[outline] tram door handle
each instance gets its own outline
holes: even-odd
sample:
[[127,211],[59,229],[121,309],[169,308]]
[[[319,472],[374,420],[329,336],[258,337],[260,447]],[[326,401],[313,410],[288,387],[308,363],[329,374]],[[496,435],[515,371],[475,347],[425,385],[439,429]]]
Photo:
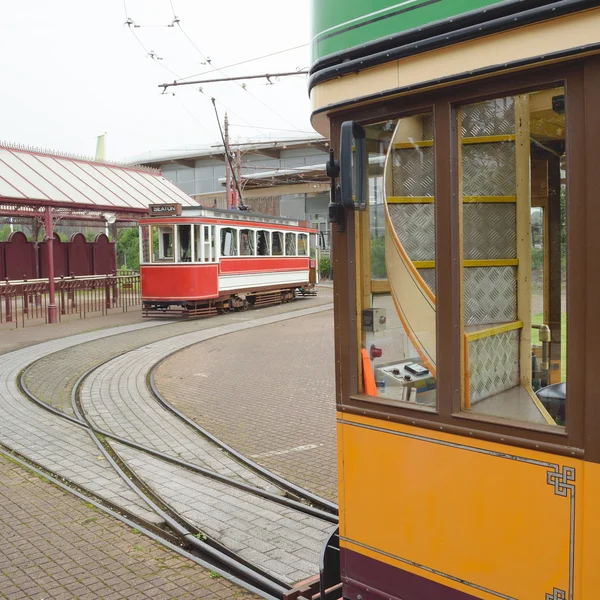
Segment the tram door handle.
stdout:
[[333,149],[329,150],[329,160],[326,164],[326,173],[330,180],[330,203],[328,207],[328,219],[330,223],[335,223],[338,232],[344,232],[344,210],[341,201],[341,187],[336,181],[340,172],[339,162],[335,159]]

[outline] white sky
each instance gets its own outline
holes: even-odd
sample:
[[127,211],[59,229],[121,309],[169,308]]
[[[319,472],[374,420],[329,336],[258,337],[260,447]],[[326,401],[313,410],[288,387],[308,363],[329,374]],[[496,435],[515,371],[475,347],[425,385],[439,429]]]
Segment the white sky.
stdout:
[[[161,95],[157,85],[177,78],[163,67],[167,67],[182,77],[308,43],[309,39],[309,0],[171,0],[182,27],[164,27],[174,20],[170,0],[0,0],[0,71],[2,78],[0,98],[0,140],[93,156],[98,135],[106,132],[106,158],[120,160],[147,153],[220,142],[211,96],[215,96],[221,119],[229,108],[232,140],[303,137],[312,132],[309,121],[310,109],[305,76],[284,79],[274,85],[266,85],[265,80],[247,81],[247,88],[257,99],[234,83],[206,84],[203,95],[191,86],[170,89],[177,95]],[[226,70],[228,76],[292,70],[309,67],[309,47],[303,48]],[[126,25],[126,12],[141,28],[132,28],[147,50],[164,59],[157,61],[149,57]],[[204,55],[211,59],[213,67],[202,65],[202,56],[185,37],[184,31]],[[256,131],[248,126],[295,129],[291,131]],[[217,70],[205,78],[223,77]]]

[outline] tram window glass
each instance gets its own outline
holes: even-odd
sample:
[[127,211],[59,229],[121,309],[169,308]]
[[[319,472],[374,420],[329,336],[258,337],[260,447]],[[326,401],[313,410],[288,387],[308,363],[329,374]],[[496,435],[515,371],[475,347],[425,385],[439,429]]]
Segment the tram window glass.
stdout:
[[272,256],[281,256],[284,254],[283,233],[281,232],[272,232]]
[[258,238],[257,247],[257,252],[259,256],[270,256],[270,233],[265,230],[259,230],[257,233],[257,240]]
[[301,256],[307,256],[308,254],[308,238],[307,234],[301,233],[299,234],[298,235],[298,254]]
[[174,247],[174,225],[165,225],[156,227],[153,229],[158,232],[156,245],[153,242],[153,262],[168,261],[173,261],[174,257],[173,249]]
[[240,254],[244,256],[253,256],[255,253],[255,231],[248,229],[241,229],[240,232]]
[[478,414],[540,424],[565,425],[566,385],[566,267],[567,205],[565,160],[566,134],[566,111],[564,107],[564,91],[562,87],[464,105],[458,109],[462,179],[460,186],[463,229],[462,248],[464,376],[463,410]]
[[192,262],[192,256],[191,225],[178,225],[178,246],[179,244],[178,262]]
[[286,256],[296,256],[296,233],[289,232],[285,234],[285,250]]
[[386,279],[385,250],[385,228],[386,221],[384,179],[384,168],[385,160],[395,129],[396,121],[391,120],[365,127],[367,140],[368,162],[368,183],[369,201],[370,241],[371,279]]
[[221,256],[229,257],[230,256],[237,256],[237,230],[230,228],[222,228],[220,233],[221,239]]
[[[363,371],[363,388],[366,394],[375,385],[378,397],[431,409],[437,405],[436,354],[435,270],[436,262],[434,195],[435,167],[432,111],[366,127],[369,156],[369,180],[370,202],[362,223],[370,249],[364,256],[364,270],[371,271],[370,288],[363,295],[362,311],[367,320],[361,323],[362,346],[367,350],[369,363]],[[377,286],[372,282],[388,277]],[[385,316],[385,324],[381,325],[380,316]]]
[[141,263],[150,263],[150,226],[146,225],[140,226],[141,257]]

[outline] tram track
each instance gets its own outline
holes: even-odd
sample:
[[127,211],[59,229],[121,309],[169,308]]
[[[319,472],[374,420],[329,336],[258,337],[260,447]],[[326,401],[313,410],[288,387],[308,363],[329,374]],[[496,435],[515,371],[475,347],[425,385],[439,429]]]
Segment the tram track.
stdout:
[[164,357],[149,369],[147,379],[149,389],[157,402],[202,436],[210,441],[243,465],[287,492],[308,502],[313,506],[333,515],[338,515],[338,508],[336,504],[309,491],[265,468],[236,450],[212,434],[203,427],[188,417],[165,399],[158,388],[155,379],[156,373],[162,364],[182,350],[178,349]]
[[[158,537],[164,537],[166,543],[182,548],[184,552],[195,554],[216,572],[222,571],[237,579],[236,583],[267,598],[281,598],[284,593],[291,588],[290,581],[285,581],[240,556],[175,510],[169,501],[145,482],[127,463],[122,457],[125,447],[131,453],[138,453],[189,473],[191,477],[201,477],[236,491],[282,507],[287,511],[292,511],[326,522],[332,527],[336,524],[335,505],[283,479],[244,457],[226,445],[170,406],[159,393],[154,382],[154,373],[159,364],[175,352],[171,353],[151,366],[146,376],[148,388],[156,402],[179,418],[199,436],[215,445],[226,455],[240,463],[277,487],[284,495],[247,484],[145,445],[94,425],[88,417],[81,402],[81,391],[85,383],[92,374],[118,357],[114,356],[96,365],[81,375],[72,390],[71,401],[74,417],[51,406],[36,396],[29,390],[25,381],[25,374],[37,361],[30,364],[20,372],[18,379],[22,394],[36,404],[86,431],[104,458],[118,474],[121,479],[164,523],[162,528],[137,518],[133,520],[130,515],[125,515],[138,529],[142,527]],[[108,505],[106,510],[114,512],[115,507]]]
[[139,477],[103,438],[104,434],[95,430],[86,417],[79,398],[80,387],[92,370],[80,378],[72,393],[72,406],[77,419],[87,424],[89,434],[102,454],[123,480],[153,512],[159,515],[185,548],[192,548],[211,564],[234,573],[245,582],[256,586],[262,591],[271,594],[277,598],[282,596],[288,589],[283,582],[278,581],[267,573],[238,557],[189,523],[171,507]]
[[35,475],[51,483],[66,492],[71,494],[100,511],[114,518],[177,554],[245,589],[268,600],[277,600],[281,596],[274,596],[269,594],[214,564],[204,559],[195,552],[187,549],[179,545],[177,538],[164,530],[157,530],[155,525],[138,518],[118,507],[112,506],[105,499],[101,499],[85,490],[80,489],[70,481],[56,475],[20,453],[0,444],[0,455],[18,464]]

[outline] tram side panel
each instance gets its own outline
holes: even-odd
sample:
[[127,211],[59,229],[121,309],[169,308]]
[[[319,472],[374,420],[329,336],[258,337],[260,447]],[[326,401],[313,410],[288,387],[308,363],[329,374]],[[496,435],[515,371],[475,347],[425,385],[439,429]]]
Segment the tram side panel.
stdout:
[[214,299],[219,297],[219,281],[218,264],[208,264],[204,265],[141,265],[141,280],[142,296],[144,303],[153,301],[174,303],[181,302]]
[[219,286],[220,291],[254,291],[264,288],[270,289],[278,287],[291,287],[306,286],[309,282],[309,259],[305,257],[286,257],[280,258],[259,257],[255,258],[223,258],[220,263]]

